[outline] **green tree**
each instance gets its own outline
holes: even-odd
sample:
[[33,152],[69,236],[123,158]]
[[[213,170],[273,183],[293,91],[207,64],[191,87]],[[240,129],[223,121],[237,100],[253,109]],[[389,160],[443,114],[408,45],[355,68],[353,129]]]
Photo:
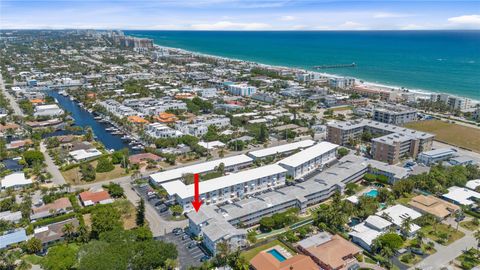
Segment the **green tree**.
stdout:
[[342,147],[337,150],[337,154],[341,157],[343,157],[347,155],[348,155],[349,151],[347,148]]
[[122,227],[121,218],[120,214],[117,209],[110,205],[103,205],[103,206],[95,209],[92,213],[92,229],[91,233],[93,238],[98,238],[101,233],[117,229]]
[[64,234],[66,240],[69,241],[72,239],[76,232],[76,230],[75,226],[71,223],[67,223],[63,226],[62,231]]
[[392,256],[398,249],[402,247],[404,241],[398,234],[394,233],[387,233],[380,236],[374,240],[372,246],[372,250],[373,250],[379,253],[388,258]]
[[119,198],[124,196],[124,191],[123,187],[116,183],[110,182],[109,184],[104,186],[108,191],[110,195],[114,198]]
[[33,166],[34,164],[43,163],[44,159],[43,153],[39,151],[35,150],[27,150],[29,151],[25,151],[23,155],[23,158],[25,161],[29,166]]
[[96,174],[95,170],[91,164],[89,163],[83,163],[85,164],[81,164],[80,167],[81,179],[88,182],[92,181],[96,179]]
[[175,205],[169,207],[171,208],[169,208],[173,215],[176,216],[181,215],[183,212],[183,207],[181,205],[177,204]]
[[77,260],[77,253],[76,249],[69,245],[58,245],[50,248],[49,249],[47,254],[42,261],[41,266],[46,270],[67,270],[71,269],[75,264]]
[[263,217],[259,222],[261,227],[260,227],[262,231],[266,231],[266,232],[270,231],[274,228],[275,224],[275,222],[273,218],[271,217]]
[[42,243],[40,239],[33,237],[24,244],[24,248],[27,253],[32,254],[40,252],[42,249]]
[[144,198],[141,198],[138,204],[137,209],[136,218],[136,222],[137,226],[141,226],[140,227],[145,225],[145,203],[143,199]]
[[93,129],[89,126],[88,125],[85,129],[84,139],[89,142],[93,141],[94,137]]
[[96,172],[100,173],[109,172],[115,169],[115,168],[111,161],[108,157],[103,157],[99,159],[96,167]]

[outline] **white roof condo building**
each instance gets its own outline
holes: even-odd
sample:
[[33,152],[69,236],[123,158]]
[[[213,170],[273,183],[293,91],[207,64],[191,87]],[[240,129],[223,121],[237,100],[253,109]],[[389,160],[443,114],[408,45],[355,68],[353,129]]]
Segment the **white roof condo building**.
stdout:
[[150,179],[155,184],[160,184],[177,180],[181,179],[185,174],[193,174],[197,173],[200,174],[210,172],[214,170],[223,162],[226,173],[227,172],[237,171],[248,166],[252,164],[253,160],[249,157],[245,155],[238,155],[230,157],[214,160],[198,164],[182,167],[157,173],[150,175]]
[[278,162],[279,165],[287,169],[289,175],[295,178],[299,178],[328,163],[336,159],[336,150],[338,145],[327,142],[322,142],[317,144],[303,150],[282,160]]
[[480,200],[480,193],[474,191],[470,189],[456,186],[455,186],[448,188],[448,193],[444,194],[442,197],[445,199],[458,205],[464,205],[466,206],[475,204],[475,200]]
[[316,141],[310,140],[305,140],[301,141],[268,148],[250,152],[248,155],[249,156],[256,160],[258,159],[262,159],[267,157],[275,155],[280,154],[284,155],[300,149],[310,147],[314,145]]
[[456,155],[457,155],[457,151],[455,149],[449,148],[441,148],[437,149],[423,152],[418,155],[418,161],[423,164],[428,165],[436,163],[442,161],[447,160]]
[[34,116],[56,116],[61,115],[65,112],[56,104],[51,104],[47,105],[40,105],[35,107]]
[[[262,191],[271,188],[279,187],[285,184],[287,170],[276,164],[272,164],[258,168],[239,172],[202,182],[199,189],[200,194],[200,198],[206,205],[225,202],[231,199],[244,197],[246,195]],[[186,185],[177,179],[176,181],[160,184],[166,190],[170,197],[175,199],[183,208],[185,212],[193,210],[191,203],[194,197],[194,184]]]
[[183,133],[182,132],[171,128],[163,124],[157,123],[150,123],[152,124],[148,124],[145,128],[145,132],[150,136],[156,138],[166,138],[179,137],[183,135]]
[[256,93],[256,87],[250,86],[246,84],[234,84],[228,86],[228,90],[232,95],[245,96],[250,96]]

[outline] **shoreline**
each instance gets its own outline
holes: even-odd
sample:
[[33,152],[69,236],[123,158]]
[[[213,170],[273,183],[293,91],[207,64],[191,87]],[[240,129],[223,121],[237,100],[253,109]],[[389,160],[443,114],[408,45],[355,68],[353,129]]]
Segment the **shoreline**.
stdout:
[[[319,74],[327,78],[341,78],[350,77],[355,79],[355,86],[364,87],[374,90],[378,90],[387,91],[395,93],[412,93],[422,97],[430,97],[431,94],[446,94],[453,97],[469,99],[471,102],[472,106],[476,104],[480,104],[480,98],[476,99],[456,94],[452,94],[445,92],[413,88],[413,89],[392,85],[388,85],[364,80],[357,77],[328,73],[320,72],[308,69],[277,65],[266,64],[264,63],[240,59],[231,57],[227,57],[192,51],[180,48],[166,46],[157,44],[154,39],[144,36],[141,38],[148,38],[154,40],[154,47],[164,49],[191,54],[195,56],[199,56],[230,61],[236,61],[256,65],[267,68],[281,69],[285,69],[298,72],[311,72]],[[131,36],[135,37],[137,36],[133,35]]]

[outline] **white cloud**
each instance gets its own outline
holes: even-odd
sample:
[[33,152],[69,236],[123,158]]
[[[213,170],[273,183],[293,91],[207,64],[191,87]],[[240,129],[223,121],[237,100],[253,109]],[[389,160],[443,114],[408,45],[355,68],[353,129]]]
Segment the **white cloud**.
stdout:
[[266,30],[271,28],[272,27],[268,24],[264,23],[242,23],[226,21],[219,21],[221,22],[209,23],[195,24],[191,25],[191,29],[196,30]]
[[373,18],[379,19],[394,18],[401,18],[413,16],[410,14],[399,13],[385,12],[378,12],[373,14]]
[[288,16],[282,16],[280,19],[280,21],[292,21],[296,19],[294,16],[290,16],[286,15]]
[[470,15],[465,15],[454,17],[448,18],[448,22],[454,26],[466,27],[471,28],[480,28],[480,15],[474,14]]
[[324,25],[316,27],[314,28],[317,30],[369,30],[370,28],[360,23],[352,21],[347,21],[338,25]]
[[409,24],[407,25],[402,26],[398,29],[403,30],[425,30],[430,28],[421,25],[415,24]]

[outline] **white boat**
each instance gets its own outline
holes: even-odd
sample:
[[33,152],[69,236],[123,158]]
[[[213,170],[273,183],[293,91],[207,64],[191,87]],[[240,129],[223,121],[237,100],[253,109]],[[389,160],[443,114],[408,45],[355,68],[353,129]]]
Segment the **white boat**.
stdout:
[[130,147],[134,150],[142,150],[145,148],[141,145],[138,145]]

